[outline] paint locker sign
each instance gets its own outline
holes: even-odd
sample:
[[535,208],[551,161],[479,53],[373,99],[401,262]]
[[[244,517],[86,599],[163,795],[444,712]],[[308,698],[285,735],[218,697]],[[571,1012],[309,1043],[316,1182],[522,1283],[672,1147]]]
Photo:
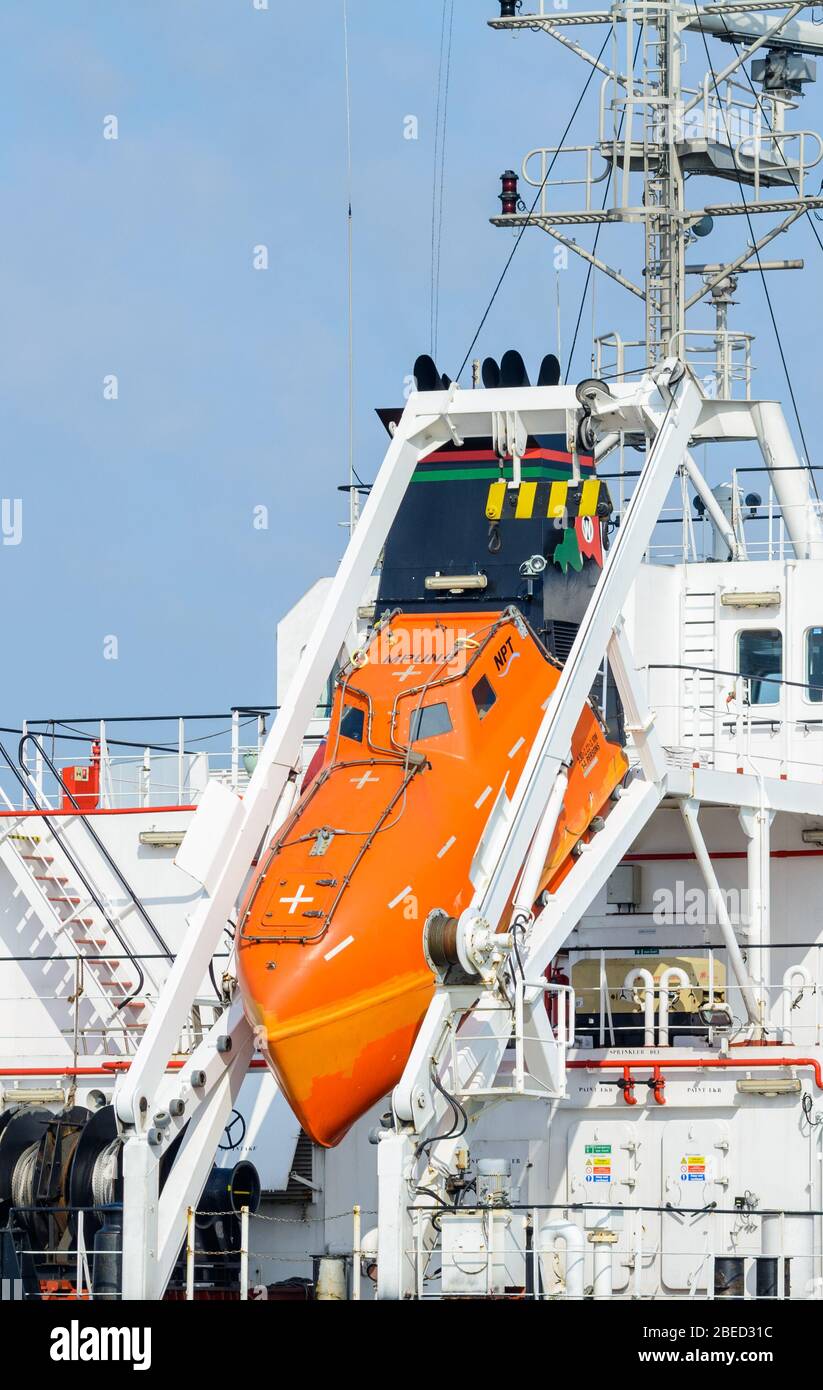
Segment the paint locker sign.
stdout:
[[584,1149],[585,1155],[584,1168],[586,1184],[609,1184],[612,1180],[612,1144],[587,1144]]
[[581,1121],[570,1127],[567,1138],[567,1191],[570,1202],[595,1205],[625,1200],[625,1189],[630,1183],[630,1152],[631,1132],[626,1123],[621,1121],[605,1124],[599,1121]]
[[708,1182],[713,1181],[713,1164],[711,1155],[690,1153],[683,1153],[680,1158],[679,1180],[681,1183]]

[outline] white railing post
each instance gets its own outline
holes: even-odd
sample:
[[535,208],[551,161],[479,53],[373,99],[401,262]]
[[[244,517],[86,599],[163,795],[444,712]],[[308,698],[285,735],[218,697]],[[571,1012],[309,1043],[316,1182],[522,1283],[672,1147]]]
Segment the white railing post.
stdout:
[[83,1268],[85,1248],[84,1235],[84,1211],[82,1207],[78,1212],[77,1239],[75,1284],[78,1299],[82,1297],[83,1287]]
[[360,1301],[361,1257],[361,1209],[359,1204],[355,1204],[353,1208],[353,1246],[352,1269],[352,1283],[351,1296],[354,1301]]
[[99,799],[101,808],[108,808],[111,804],[111,790],[112,786],[110,764],[106,733],[105,720],[100,720],[99,729],[100,768]]
[[249,1247],[249,1206],[241,1206],[240,1219],[240,1301],[248,1301],[249,1279],[248,1275]]
[[185,728],[183,719],[179,717],[178,722],[178,806],[183,804],[185,776],[184,759]]
[[515,989],[515,1089],[519,1094],[523,1092],[525,1085],[524,1030],[524,991],[525,985],[521,975],[516,982]]
[[[23,751],[22,760],[27,773],[29,769],[29,759],[28,742],[26,740],[28,733],[28,728],[27,721],[24,720],[22,724],[23,746]],[[31,799],[27,791],[23,795],[21,810],[28,810]]]
[[186,1301],[194,1301],[195,1246],[195,1207],[189,1206],[187,1210],[186,1264]]
[[240,729],[240,718],[239,711],[235,709],[232,713],[231,748],[231,789],[237,791],[239,775],[239,751]]
[[38,799],[41,805],[44,804],[44,787],[43,783],[44,775],[44,763],[42,751],[39,742],[35,746],[35,782]]
[[606,1030],[606,1018],[608,991],[608,984],[604,952],[601,948],[599,956],[599,986],[598,991],[599,1013],[599,1033],[598,1044],[601,1049],[605,1046]]

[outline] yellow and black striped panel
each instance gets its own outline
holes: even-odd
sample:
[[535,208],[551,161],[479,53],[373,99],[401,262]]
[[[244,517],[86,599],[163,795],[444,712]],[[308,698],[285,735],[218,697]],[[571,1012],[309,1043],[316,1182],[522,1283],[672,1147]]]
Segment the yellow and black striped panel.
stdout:
[[599,515],[608,516],[613,511],[608,489],[598,478],[589,478],[576,483],[569,481],[522,481],[517,488],[510,487],[505,480],[492,482],[489,488],[486,507],[486,518],[491,521],[511,519],[561,519]]

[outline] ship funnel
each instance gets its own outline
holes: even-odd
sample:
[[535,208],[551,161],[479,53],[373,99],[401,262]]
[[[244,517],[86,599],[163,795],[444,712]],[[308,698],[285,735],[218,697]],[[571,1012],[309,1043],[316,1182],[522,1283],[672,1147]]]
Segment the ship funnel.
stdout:
[[496,389],[500,384],[500,366],[494,358],[486,357],[482,364],[481,374],[484,387],[488,389]]
[[555,386],[559,384],[561,373],[560,363],[557,357],[550,353],[545,355],[541,363],[537,382],[538,386]]
[[523,358],[517,350],[508,350],[503,355],[500,365],[500,383],[502,387],[519,388],[530,386],[528,373]]
[[423,392],[447,390],[451,382],[449,377],[440,374],[432,358],[426,354],[422,354],[416,359],[413,369],[413,374],[416,384],[417,390]]

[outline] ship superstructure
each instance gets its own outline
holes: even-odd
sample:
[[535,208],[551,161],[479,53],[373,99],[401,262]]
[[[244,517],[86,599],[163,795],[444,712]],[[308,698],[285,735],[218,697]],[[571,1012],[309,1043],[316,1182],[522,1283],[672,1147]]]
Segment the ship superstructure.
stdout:
[[[216,777],[190,759],[183,729],[176,756],[177,803],[155,806],[138,769],[124,806],[90,804],[110,749],[59,781],[43,738],[27,740],[0,853],[6,887],[4,952],[43,1018],[44,1042],[12,1053],[0,1127],[0,1173],[9,1262],[39,1242],[40,1260],[23,1271],[41,1289],[49,1259],[76,1291],[90,1283],[75,1208],[111,1289],[127,1298],[160,1298],[173,1277],[194,1293],[196,1260],[181,1279],[180,1251],[200,1205],[243,1222],[239,1246],[261,1252],[251,1282],[381,1298],[813,1298],[823,1291],[823,1065],[820,895],[823,846],[823,529],[812,460],[798,452],[779,402],[756,394],[751,335],[729,322],[738,285],[797,265],[760,256],[779,234],[823,205],[815,189],[823,144],[794,117],[823,43],[803,4],[621,4],[599,12],[501,3],[495,30],[541,30],[584,61],[600,81],[598,137],[589,145],[536,148],[503,177],[500,227],[541,229],[627,293],[640,326],[595,338],[591,378],[562,384],[563,364],[545,360],[532,386],[518,353],[487,359],[464,389],[421,358],[405,409],[384,412],[390,443],[336,576],[311,592],[283,629],[289,679],[272,723]],[[263,1175],[263,1207],[300,1189],[300,1218],[276,1234],[248,1213],[260,1199],[249,1167],[213,1172],[219,1143]],[[552,860],[579,781],[611,750],[616,765],[558,862]],[[258,1141],[232,1146],[233,1111],[254,1124],[241,1090],[263,1074],[271,1091]],[[640,230],[644,275],[610,265],[605,240],[614,225]],[[716,225],[742,225],[740,250],[697,261]],[[414,943],[397,990],[391,913],[406,910],[402,938]],[[511,745],[485,736],[512,680]],[[532,643],[518,670],[552,670],[549,683],[507,675],[517,640]],[[421,819],[407,837],[393,813],[421,789]],[[269,1058],[305,1128],[300,1172],[297,1122],[264,1068]],[[368,856],[386,816],[394,827],[390,854]],[[410,710],[398,714],[399,682],[419,678]],[[588,755],[580,718],[596,721],[599,743]],[[454,689],[429,691],[450,656]],[[724,449],[733,461],[726,483],[710,484]],[[415,1003],[385,1023],[388,995]],[[592,250],[573,239],[579,226],[596,228]],[[380,775],[393,778],[390,804],[373,789]],[[711,328],[692,326],[702,304],[716,315]],[[484,611],[502,652],[476,626]],[[335,707],[316,718],[324,686]],[[459,875],[447,860],[461,836]],[[422,793],[441,782],[428,814]]]

